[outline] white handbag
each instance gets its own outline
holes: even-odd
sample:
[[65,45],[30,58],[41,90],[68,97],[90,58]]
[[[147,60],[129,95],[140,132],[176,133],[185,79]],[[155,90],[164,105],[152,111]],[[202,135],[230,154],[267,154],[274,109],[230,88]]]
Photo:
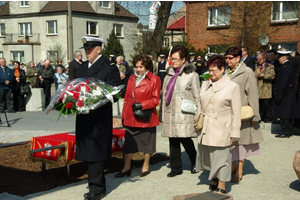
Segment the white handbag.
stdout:
[[181,111],[184,113],[188,114],[192,114],[194,115],[196,114],[197,106],[196,108],[196,103],[192,100],[184,99],[180,93],[179,90],[178,92],[182,99],[181,107]]

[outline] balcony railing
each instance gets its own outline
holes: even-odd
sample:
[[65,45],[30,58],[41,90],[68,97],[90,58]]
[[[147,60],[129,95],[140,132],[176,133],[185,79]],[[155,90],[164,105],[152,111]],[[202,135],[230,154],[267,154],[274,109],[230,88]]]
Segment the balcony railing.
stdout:
[[32,34],[27,37],[26,39],[24,35],[14,34],[8,34],[0,36],[0,42],[2,37],[2,43],[3,45],[16,44],[40,44],[40,35],[39,33],[37,34]]

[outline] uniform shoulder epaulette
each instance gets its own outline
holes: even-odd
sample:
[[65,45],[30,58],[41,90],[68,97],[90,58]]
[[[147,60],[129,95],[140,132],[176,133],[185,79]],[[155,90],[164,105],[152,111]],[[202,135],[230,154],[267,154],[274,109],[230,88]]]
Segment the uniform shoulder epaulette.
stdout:
[[111,65],[115,65],[115,63],[113,62],[111,63],[109,64]]
[[116,63],[109,60],[110,59],[105,59],[105,63],[106,63],[112,66],[113,65],[117,64]]

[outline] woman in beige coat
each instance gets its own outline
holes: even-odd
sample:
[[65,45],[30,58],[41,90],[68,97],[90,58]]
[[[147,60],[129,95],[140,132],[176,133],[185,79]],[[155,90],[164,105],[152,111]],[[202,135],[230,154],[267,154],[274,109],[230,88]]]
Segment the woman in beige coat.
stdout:
[[223,57],[215,54],[207,63],[211,79],[208,81],[203,82],[200,93],[201,107],[203,113],[205,109],[204,125],[200,135],[198,138],[198,145],[197,160],[196,164],[197,170],[210,170],[209,178],[207,179],[212,180],[209,190],[213,190],[217,189],[217,193],[226,193],[225,183],[231,180],[231,155],[230,146],[233,141],[237,141],[240,137],[240,128],[241,122],[240,118],[241,110],[241,103],[239,86],[230,79],[225,73],[225,69],[226,63]]
[[[249,105],[253,109],[254,115],[252,119],[246,121],[242,121],[241,126],[241,137],[238,143],[239,145],[235,147],[232,151],[232,174],[235,174],[230,182],[238,182],[242,179],[243,171],[244,159],[252,155],[259,155],[259,144],[263,139],[259,123],[260,119],[259,108],[258,96],[257,83],[253,70],[245,65],[245,63],[240,61],[242,50],[238,47],[230,47],[226,52],[225,58],[229,68],[228,69],[227,73],[231,80],[238,84],[240,87],[241,102],[241,106]],[[236,161],[238,161],[238,166],[236,166]]]
[[[180,46],[172,49],[171,53],[172,57],[173,65],[167,69],[167,73],[164,80],[162,91],[163,91],[162,100],[162,120],[163,124],[162,135],[164,137],[169,137],[170,158],[171,172],[166,175],[169,177],[173,177],[182,174],[182,165],[180,143],[184,146],[185,150],[189,157],[191,162],[191,173],[196,173],[195,165],[196,155],[196,150],[193,142],[191,138],[193,137],[197,137],[197,133],[194,127],[194,121],[199,114],[200,108],[200,89],[199,76],[195,71],[195,65],[191,64],[185,64],[187,53],[186,47]],[[196,109],[194,114],[183,112],[182,113],[181,106],[183,98],[194,101],[196,105]]]

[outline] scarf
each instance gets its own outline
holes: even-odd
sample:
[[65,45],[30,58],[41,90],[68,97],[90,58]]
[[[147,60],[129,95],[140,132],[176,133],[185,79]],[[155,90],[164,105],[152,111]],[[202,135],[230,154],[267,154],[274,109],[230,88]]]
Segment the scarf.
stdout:
[[238,65],[231,70],[228,66],[227,73],[228,71],[227,75],[229,76],[230,79],[231,75],[232,75],[241,63],[239,63],[239,65]]
[[19,69],[20,68],[15,68],[14,76],[17,78],[20,76]]
[[135,86],[136,88],[142,80],[146,77],[146,75],[149,71],[149,70],[144,73],[145,74],[138,75],[135,70],[134,74],[136,79]]
[[177,78],[180,71],[183,66],[181,66],[181,67],[175,70],[175,73],[170,80],[168,84],[166,89],[165,100],[166,103],[169,104],[171,100],[173,92]]

